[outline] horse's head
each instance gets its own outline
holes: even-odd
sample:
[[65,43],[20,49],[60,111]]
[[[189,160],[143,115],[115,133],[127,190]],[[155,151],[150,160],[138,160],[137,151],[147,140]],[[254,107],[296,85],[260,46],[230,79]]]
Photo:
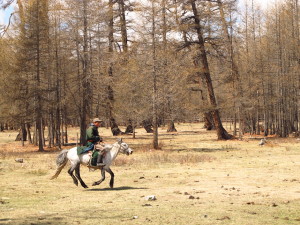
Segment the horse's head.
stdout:
[[123,139],[118,139],[118,144],[120,144],[120,152],[124,154],[129,155],[133,153],[133,151],[126,143],[121,140]]

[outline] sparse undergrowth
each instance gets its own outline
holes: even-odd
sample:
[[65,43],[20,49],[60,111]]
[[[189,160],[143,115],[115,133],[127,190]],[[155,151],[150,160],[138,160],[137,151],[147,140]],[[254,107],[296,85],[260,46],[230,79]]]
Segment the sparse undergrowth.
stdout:
[[216,158],[217,157],[206,154],[198,154],[190,152],[183,153],[165,152],[159,151],[157,152],[143,153],[138,157],[132,157],[120,156],[115,160],[114,165],[117,166],[123,166],[146,165],[150,166],[151,165],[156,165],[164,163],[179,164],[194,164],[204,162],[210,162],[216,159]]

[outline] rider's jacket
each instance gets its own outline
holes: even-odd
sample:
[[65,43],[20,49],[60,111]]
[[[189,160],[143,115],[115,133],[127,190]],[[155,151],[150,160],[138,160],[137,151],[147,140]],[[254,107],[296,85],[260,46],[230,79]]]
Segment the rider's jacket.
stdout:
[[97,142],[101,142],[102,140],[102,139],[99,134],[98,129],[99,128],[93,125],[91,125],[86,131],[86,138],[87,142],[90,142],[94,144]]

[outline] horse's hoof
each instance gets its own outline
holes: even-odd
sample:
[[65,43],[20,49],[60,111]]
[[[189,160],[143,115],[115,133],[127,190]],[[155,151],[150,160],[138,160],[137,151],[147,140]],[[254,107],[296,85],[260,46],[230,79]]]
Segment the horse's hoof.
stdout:
[[88,188],[88,186],[84,186],[84,188]]
[[93,186],[100,185],[96,182],[95,182],[91,185]]

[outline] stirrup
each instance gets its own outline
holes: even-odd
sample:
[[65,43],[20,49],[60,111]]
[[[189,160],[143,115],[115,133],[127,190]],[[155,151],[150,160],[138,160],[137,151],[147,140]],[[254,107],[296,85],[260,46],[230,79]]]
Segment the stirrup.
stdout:
[[87,165],[88,168],[93,169],[101,169],[106,165],[101,166],[97,166]]
[[97,167],[103,167],[107,164],[102,163],[97,163]]

